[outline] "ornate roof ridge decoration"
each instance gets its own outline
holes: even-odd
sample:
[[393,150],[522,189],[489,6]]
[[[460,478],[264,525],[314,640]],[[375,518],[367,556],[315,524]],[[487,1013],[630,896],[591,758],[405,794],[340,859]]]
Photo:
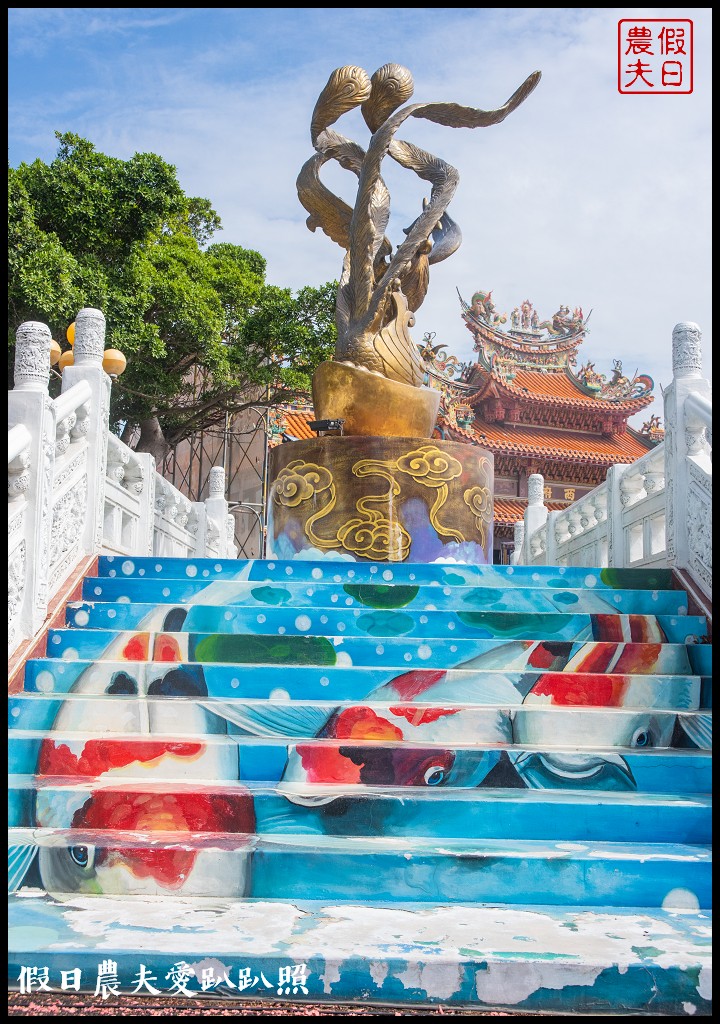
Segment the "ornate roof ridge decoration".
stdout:
[[[546,377],[551,374],[566,377],[579,392],[592,400],[591,407],[598,411],[622,411],[629,410],[629,414],[646,407],[652,399],[653,380],[645,375],[640,375],[627,385],[621,384],[616,390],[611,387],[605,392],[591,390],[584,387],[569,371],[544,370],[541,376]],[[555,395],[531,390],[519,383],[515,383],[514,375],[512,379],[505,378],[498,373],[494,373],[493,378],[501,391],[515,399],[558,406],[587,406],[591,404],[569,395]],[[520,367],[519,374],[540,373],[537,367],[529,370]]]
[[[417,345],[426,367],[426,385],[440,392],[440,404],[437,418],[443,423],[463,432],[467,438],[472,438],[471,427],[476,413],[471,400],[485,389],[465,382],[473,369],[473,364],[462,363],[453,355],[448,355],[446,345],[442,343],[434,345],[435,332],[426,332],[422,343]],[[459,379],[454,379],[457,373]]]
[[541,320],[529,299],[525,299],[510,315],[510,328],[503,328],[509,319],[506,313],[498,314],[491,297],[493,293],[480,290],[474,293],[470,305],[465,301],[457,288],[462,311],[462,317],[475,339],[475,349],[488,360],[496,353],[528,368],[561,369],[576,362],[576,351],[588,330],[587,323],[592,312],[586,318],[581,307],[576,307],[572,313],[567,305],[561,305],[550,319]]
[[648,444],[653,447],[662,442],[665,437],[665,431],[662,427],[659,415],[652,414],[648,421],[644,422],[639,430],[628,425],[628,429],[643,442]]
[[418,348],[425,365],[427,374],[445,380],[453,380],[457,375],[458,379],[457,383],[462,382],[467,374],[472,368],[472,363],[463,363],[454,355],[448,353],[446,342],[432,345],[437,332],[425,332],[422,343],[418,343]]
[[622,371],[622,360],[613,359],[613,372],[610,379],[595,370],[595,362],[588,359],[575,374],[569,367],[566,372],[571,381],[584,393],[612,403],[620,403],[648,397],[653,392],[654,380],[648,374],[638,374],[637,369],[631,380]]
[[[574,408],[598,412],[625,412],[630,415],[646,407],[652,400],[651,394],[645,390],[630,394],[626,397],[617,396],[607,397],[584,387],[567,369],[528,369],[492,359],[488,362],[479,355],[478,362],[467,375],[472,383],[473,405],[489,394],[536,406],[540,404],[557,407]],[[539,375],[541,381],[550,377],[566,379],[578,392],[578,396],[553,394],[528,388],[522,381],[527,380],[528,375]]]

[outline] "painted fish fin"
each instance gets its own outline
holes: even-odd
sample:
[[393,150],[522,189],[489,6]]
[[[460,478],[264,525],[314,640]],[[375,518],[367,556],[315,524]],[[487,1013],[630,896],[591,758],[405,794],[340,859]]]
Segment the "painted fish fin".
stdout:
[[302,737],[315,737],[329,717],[332,709],[325,707],[295,706],[281,703],[259,706],[227,703],[219,700],[210,702],[202,702],[202,707],[239,727],[247,734],[259,736]]
[[28,871],[38,852],[38,847],[34,845],[20,845],[8,847],[8,893],[13,893],[19,889]]
[[[318,787],[312,784],[290,781],[282,779],[277,784],[276,791],[283,796],[290,802],[299,806],[311,808],[321,807],[331,803],[338,799],[338,794],[326,791],[320,795],[315,791]],[[291,814],[288,818],[288,831],[298,831],[292,823],[295,819]],[[306,825],[302,831],[310,831]],[[323,831],[319,826],[315,831]],[[277,832],[284,829],[276,829]]]
[[[233,584],[250,582],[250,578],[253,562],[249,561],[232,579],[225,578],[209,581],[206,587],[194,594],[191,601],[185,603],[192,605],[221,606],[228,604],[228,594]],[[251,581],[262,587],[263,581]]]
[[[712,720],[710,715],[699,715],[689,719],[679,719],[676,728],[676,735],[673,739],[674,746],[685,747],[692,747],[710,751],[712,747]],[[676,736],[679,729],[680,737]]]
[[457,669],[469,670],[473,669],[484,670],[499,669],[505,671],[524,671],[533,650],[540,644],[536,641],[524,640],[520,641],[511,641],[481,654],[457,665]]

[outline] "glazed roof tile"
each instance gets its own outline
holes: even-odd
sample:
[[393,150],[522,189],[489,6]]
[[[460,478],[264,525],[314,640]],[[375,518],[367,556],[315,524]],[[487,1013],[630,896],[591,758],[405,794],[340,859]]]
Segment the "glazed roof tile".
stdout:
[[647,453],[648,447],[630,433],[607,436],[580,432],[512,424],[490,424],[476,419],[473,425],[473,435],[479,446],[486,447],[492,451],[520,455],[529,455],[588,463],[611,464],[633,462]]
[[[502,525],[512,525],[516,522],[523,519],[528,502],[527,498],[503,498],[495,497],[493,518],[495,523]],[[545,501],[544,505],[550,511],[562,510],[570,505],[570,501]]]
[[286,433],[298,439],[308,439],[313,438],[317,435],[307,424],[314,420],[314,414],[312,410],[305,411],[293,410],[287,410],[283,412],[286,426]]
[[[473,442],[494,452],[525,456],[541,456],[545,458],[605,465],[633,462],[645,454],[650,447],[643,443],[635,431],[609,436],[594,435],[588,433],[522,425],[489,423],[476,419],[471,430],[458,429],[449,431],[453,438],[467,442]],[[315,418],[312,410],[283,409],[287,434],[298,439],[309,439],[316,436],[307,424]]]
[[652,395],[647,395],[613,402],[585,392],[563,371],[551,370],[528,370],[514,368],[515,378],[509,381],[496,373],[492,376],[503,389],[512,394],[561,406],[591,407],[600,411],[620,412],[629,414],[643,408],[652,401]]

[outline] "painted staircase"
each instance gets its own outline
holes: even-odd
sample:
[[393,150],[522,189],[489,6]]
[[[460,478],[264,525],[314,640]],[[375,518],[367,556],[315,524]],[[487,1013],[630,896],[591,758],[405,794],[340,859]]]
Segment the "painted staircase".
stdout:
[[82,601],[67,606],[67,628],[49,631],[46,656],[26,662],[23,692],[9,698],[9,796],[10,984],[13,989],[231,997],[510,1009],[516,1013],[710,1014],[710,647],[704,618],[689,615],[686,594],[672,587],[669,571],[372,563],[345,561],[248,562],[100,557],[97,576],[85,580]]

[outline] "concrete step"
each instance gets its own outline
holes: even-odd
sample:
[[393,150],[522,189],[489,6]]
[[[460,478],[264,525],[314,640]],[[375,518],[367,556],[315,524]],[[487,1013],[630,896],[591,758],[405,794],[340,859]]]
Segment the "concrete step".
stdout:
[[[703,750],[679,749],[587,748],[554,746],[545,748],[454,743],[440,749],[446,760],[438,765],[438,745],[422,745],[408,741],[367,740],[362,743],[346,739],[316,738],[307,746],[319,751],[319,761],[328,763],[327,782],[342,776],[343,757],[355,784],[370,791],[390,786],[517,787],[522,785],[542,790],[552,786],[592,792],[634,788],[638,793],[710,794],[711,788],[711,756]],[[161,734],[92,732],[82,726],[82,718],[94,719],[90,700],[76,731],[10,728],[8,739],[8,773],[52,777],[56,772],[82,777],[111,771],[113,778],[141,774],[147,764],[174,778],[182,768],[177,762],[166,772],[161,763],[162,756],[177,753],[198,737],[176,734],[171,740]],[[288,762],[298,756],[296,744],[260,736],[228,734],[209,734],[202,737],[202,745],[209,753],[215,780],[231,779],[272,784],[283,778]],[[40,752],[44,742],[66,751],[66,761],[54,763]],[[436,766],[443,769],[443,776],[428,771]]]
[[86,629],[135,630],[143,624],[145,629],[171,628],[176,632],[278,634],[280,629],[289,634],[331,636],[339,634],[378,637],[407,636],[427,638],[466,637],[509,639],[695,643],[707,633],[706,619],[702,616],[538,613],[452,611],[354,610],[350,617],[344,608],[310,609],[299,615],[289,615],[285,609],[269,607],[259,614],[257,609],[238,606],[193,605],[178,610],[177,606],[130,603],[75,602],[67,606],[66,626]]
[[[615,843],[643,843],[648,835],[676,844],[707,844],[711,843],[710,796],[668,793],[639,793],[635,791],[499,788],[495,787],[463,788],[450,785],[388,785],[370,790],[347,782],[324,785],[291,774],[275,784],[229,779],[232,751],[217,750],[196,752],[193,770],[203,774],[187,779],[183,754],[194,744],[161,744],[145,744],[156,758],[107,772],[101,777],[89,773],[96,765],[72,762],[66,753],[62,762],[56,749],[49,756],[52,774],[40,771],[35,775],[10,775],[8,785],[13,812],[8,827],[81,828],[81,822],[108,821],[106,842],[112,839],[111,823],[122,806],[124,818],[133,806],[156,809],[158,825],[148,812],[142,827],[160,829],[176,804],[185,819],[187,806],[203,802],[212,807],[239,807],[235,817],[243,828],[261,836],[281,833],[341,837],[493,840],[601,841],[611,835]],[[442,759],[430,757],[427,771],[436,776],[450,772]],[[246,799],[254,811],[253,829],[239,806]],[[226,770],[214,771],[217,758]],[[29,819],[26,809],[30,804],[35,809]],[[318,751],[304,749],[307,757]]]
[[[672,651],[663,648],[652,663],[656,650],[647,650],[645,645],[625,645],[618,654],[617,645],[590,644],[592,650],[585,657],[584,645],[565,644],[544,671],[537,667],[545,652],[518,644],[498,645],[457,667],[406,669],[401,661],[374,669],[355,662],[328,664],[318,658],[314,663],[269,663],[274,641],[257,645],[258,660],[244,663],[231,657],[241,638],[229,637],[215,655],[228,655],[213,662],[199,659],[201,644],[184,643],[184,636],[133,634],[120,638],[107,659],[100,657],[66,657],[70,651],[81,652],[59,645],[59,657],[33,659],[26,664],[25,687],[26,692],[123,695],[136,694],[176,696],[244,696],[278,702],[310,700],[338,701],[367,699],[371,703],[422,703],[438,706],[505,705],[673,709],[686,711],[700,708],[701,678],[686,672],[666,671],[688,666],[673,664]],[[154,654],[154,660],[115,660],[112,655],[143,653],[134,649],[136,644]],[[162,656],[172,651],[178,660]]]
[[277,581],[290,579],[302,582],[367,583],[384,584],[397,581],[419,584],[462,585],[494,584],[504,586],[526,580],[525,585],[547,585],[597,588],[667,590],[675,588],[670,569],[623,569],[543,566],[479,565],[442,563],[411,563],[393,564],[348,560],[226,560],[149,557],[99,556],[97,572],[98,577],[129,577],[175,579]]
[[498,579],[492,585],[445,585],[390,582],[386,584],[301,582],[290,579],[276,582],[217,580],[212,582],[196,578],[175,579],[126,577],[95,577],[83,581],[82,600],[123,601],[157,604],[185,604],[244,605],[249,607],[330,608],[335,605],[353,608],[437,610],[444,609],[474,611],[622,613],[679,615],[688,613],[688,598],[683,590],[614,590],[610,588],[574,588],[543,586],[524,580],[518,585]]
[[[48,661],[28,664],[27,693],[9,696],[9,719],[13,727],[37,729],[149,732],[171,736],[204,735],[231,732],[254,736],[304,738],[327,736],[358,741],[399,740],[451,747],[458,743],[534,746],[615,747],[640,749],[673,747],[707,749],[711,746],[712,712],[691,710],[698,692],[696,678],[593,676],[582,690],[579,676],[558,674],[541,678],[540,691],[549,677],[554,685],[549,695],[531,690],[522,701],[522,688],[530,685],[521,674],[447,672],[429,681],[400,676],[363,697],[364,674],[346,670],[291,671],[255,666],[248,670],[226,667],[133,663],[104,664]],[[649,689],[660,706],[632,706],[632,692],[646,693]],[[662,707],[663,682],[667,682],[667,704],[674,700],[678,707]],[[617,692],[627,695],[628,704],[609,702]]]
[[340,666],[362,668],[384,666],[389,670],[490,669],[494,671],[546,669],[552,671],[629,674],[692,674],[693,644],[627,643],[585,641],[548,641],[415,637],[319,636],[278,633],[217,634],[87,629],[49,629],[46,654],[60,660],[194,662],[210,664]]
[[[698,844],[517,839],[481,839],[398,835],[331,835],[314,832],[255,833],[248,830],[252,806],[247,788],[199,794],[196,789],[165,783],[165,789],[134,783],[100,790],[81,804],[72,825],[9,829],[8,841],[13,850],[35,850],[43,887],[54,893],[116,894],[166,894],[265,899],[380,900],[391,902],[499,902],[507,904],[603,907],[688,907],[705,909],[711,906],[711,850]],[[69,804],[84,795],[73,786]],[[113,816],[126,827],[106,827]],[[232,822],[236,831],[221,831]]]
[[137,990],[142,964],[151,981],[140,990],[147,994],[177,992],[178,962],[187,963],[187,991],[222,996],[248,995],[271,1000],[289,997],[288,1011],[303,1003],[356,1001],[405,1007],[441,1004],[450,1008],[562,1014],[707,1015],[711,1013],[711,915],[703,911],[539,906],[409,903],[399,906],[375,900],[338,902],[193,899],[178,897],[70,897],[59,903],[40,888],[9,899],[9,974],[12,988],[18,989],[21,968],[48,967],[50,987],[57,992],[69,964],[81,971],[81,991],[96,990],[99,963],[109,958],[115,964],[121,995]]

